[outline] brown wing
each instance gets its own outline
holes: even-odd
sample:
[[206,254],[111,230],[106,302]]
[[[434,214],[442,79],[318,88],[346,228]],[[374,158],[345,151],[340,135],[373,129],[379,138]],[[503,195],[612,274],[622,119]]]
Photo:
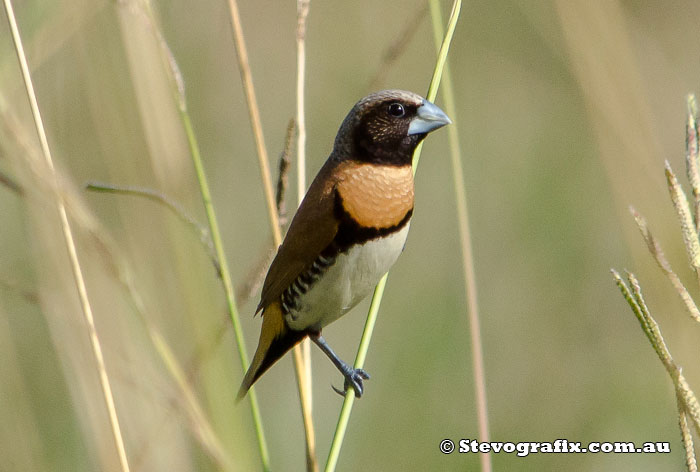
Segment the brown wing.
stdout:
[[301,205],[297,211],[290,225],[289,229],[267,274],[263,287],[260,301],[256,313],[278,299],[287,288],[291,285],[301,272],[310,266],[318,256],[335,238],[338,228],[338,222],[334,214],[334,190],[336,182],[332,171],[337,167],[337,162],[330,158],[321,169],[311,185]]

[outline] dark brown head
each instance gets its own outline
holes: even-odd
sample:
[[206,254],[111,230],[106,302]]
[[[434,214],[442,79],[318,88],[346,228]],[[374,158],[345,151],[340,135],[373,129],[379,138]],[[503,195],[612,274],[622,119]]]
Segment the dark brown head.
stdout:
[[348,114],[340,128],[335,141],[334,154],[338,159],[350,159],[381,164],[400,165],[410,164],[415,147],[430,132],[452,122],[443,111],[435,105],[414,93],[400,90],[386,90],[374,93],[360,100]]

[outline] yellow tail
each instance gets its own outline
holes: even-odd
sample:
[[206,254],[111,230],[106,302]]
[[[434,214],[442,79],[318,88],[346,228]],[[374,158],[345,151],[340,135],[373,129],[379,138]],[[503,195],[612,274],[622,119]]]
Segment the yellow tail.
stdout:
[[256,380],[289,350],[306,336],[305,332],[290,330],[285,324],[279,302],[274,302],[264,309],[262,315],[263,320],[259,342],[252,362],[243,380],[236,399],[241,400]]

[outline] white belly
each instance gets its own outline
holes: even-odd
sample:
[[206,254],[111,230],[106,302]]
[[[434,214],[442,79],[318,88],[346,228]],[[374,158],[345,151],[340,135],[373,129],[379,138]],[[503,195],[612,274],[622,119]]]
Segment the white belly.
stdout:
[[400,230],[386,237],[371,240],[362,245],[353,246],[346,252],[336,257],[335,263],[328,268],[321,278],[310,287],[307,293],[300,296],[297,303],[297,309],[290,312],[286,317],[287,323],[293,330],[320,329],[336,320],[356,305],[372,291],[381,277],[387,272],[396,261],[403,249],[409,228],[410,223]]

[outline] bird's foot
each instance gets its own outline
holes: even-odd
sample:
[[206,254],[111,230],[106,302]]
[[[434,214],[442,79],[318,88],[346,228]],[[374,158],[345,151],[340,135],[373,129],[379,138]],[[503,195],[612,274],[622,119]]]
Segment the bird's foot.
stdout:
[[344,388],[342,391],[333,386],[332,387],[334,391],[344,397],[350,388],[354,390],[356,398],[360,398],[363,393],[363,380],[371,379],[368,373],[362,369],[350,369],[347,373],[343,373],[345,377]]

